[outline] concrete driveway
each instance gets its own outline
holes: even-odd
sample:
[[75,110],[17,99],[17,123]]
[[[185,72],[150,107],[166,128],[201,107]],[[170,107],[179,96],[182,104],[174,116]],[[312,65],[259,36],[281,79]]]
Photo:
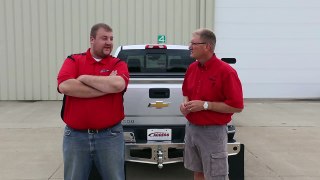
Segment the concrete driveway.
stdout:
[[[237,128],[236,139],[246,145],[245,154],[245,180],[320,180],[320,157],[319,153],[320,145],[320,101],[314,100],[310,101],[286,100],[288,101],[272,100],[246,100],[245,109],[242,113],[234,116],[234,123]],[[62,134],[64,125],[59,116],[61,103],[60,101],[0,101],[0,180],[32,180],[63,179],[62,146]],[[158,170],[155,166],[135,164],[130,164],[127,172],[129,180],[158,179],[192,179],[192,174],[183,168],[182,164],[166,166],[162,170]]]

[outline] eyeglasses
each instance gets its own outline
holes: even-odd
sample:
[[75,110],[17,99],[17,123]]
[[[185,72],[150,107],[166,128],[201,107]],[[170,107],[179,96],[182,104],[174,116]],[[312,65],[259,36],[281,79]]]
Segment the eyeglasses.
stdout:
[[194,45],[207,44],[206,42],[201,42],[197,43],[191,42],[189,44],[193,46]]

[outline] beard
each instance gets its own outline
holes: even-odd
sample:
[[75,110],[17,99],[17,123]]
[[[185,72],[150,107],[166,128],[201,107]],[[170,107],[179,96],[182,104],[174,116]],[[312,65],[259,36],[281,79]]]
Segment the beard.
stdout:
[[93,50],[94,54],[96,57],[97,58],[102,58],[100,59],[106,58],[109,54],[110,56],[111,50],[111,48],[107,49],[104,49],[107,47],[104,47],[100,49],[95,49]]

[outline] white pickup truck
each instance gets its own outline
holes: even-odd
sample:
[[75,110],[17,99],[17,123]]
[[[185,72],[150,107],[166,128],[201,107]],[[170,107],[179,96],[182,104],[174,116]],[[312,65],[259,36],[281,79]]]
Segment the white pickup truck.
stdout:
[[[118,47],[114,55],[124,61],[127,62],[130,74],[130,81],[126,92],[124,96],[124,104],[126,117],[122,122],[124,127],[125,141],[125,157],[126,161],[133,162],[155,164],[160,168],[165,164],[183,162],[183,156],[184,140],[186,119],[180,112],[179,108],[182,101],[182,84],[185,72],[190,63],[195,60],[190,57],[190,53],[188,46],[176,45],[164,45],[156,44],[154,45],[131,45]],[[229,156],[238,154],[241,148],[240,143],[233,139],[235,131],[234,126],[228,124],[228,150]],[[228,61],[229,60],[236,62],[234,58],[221,60]]]

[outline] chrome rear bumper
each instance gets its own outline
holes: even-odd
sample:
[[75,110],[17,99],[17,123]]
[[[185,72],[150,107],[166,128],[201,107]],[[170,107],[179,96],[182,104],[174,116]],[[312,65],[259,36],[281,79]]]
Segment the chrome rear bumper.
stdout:
[[[162,168],[164,164],[168,164],[172,163],[183,162],[183,155],[184,143],[173,143],[170,141],[166,141],[158,142],[154,141],[150,142],[150,141],[146,143],[126,143],[125,146],[125,159],[126,161],[142,163],[153,164],[157,164],[159,168]],[[228,155],[230,156],[238,154],[240,151],[240,144],[239,142],[236,142],[232,143],[228,143]]]

